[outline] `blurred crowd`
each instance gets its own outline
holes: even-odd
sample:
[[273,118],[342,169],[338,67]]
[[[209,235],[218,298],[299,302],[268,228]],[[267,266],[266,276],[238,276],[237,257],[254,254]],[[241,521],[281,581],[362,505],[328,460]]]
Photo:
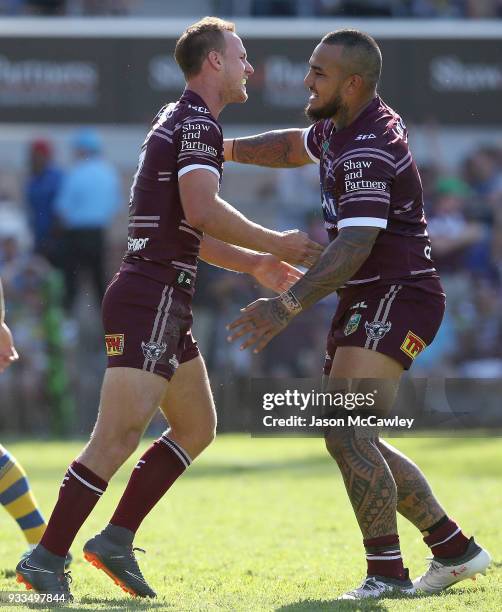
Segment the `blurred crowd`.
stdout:
[[[108,279],[106,233],[122,203],[119,177],[116,169],[102,156],[102,145],[99,135],[91,129],[83,129],[74,135],[71,145],[74,160],[65,170],[56,163],[51,142],[42,139],[33,141],[29,146],[24,184],[24,203],[17,202],[0,186],[0,272],[6,296],[7,316],[21,358],[18,367],[9,369],[0,379],[0,429],[31,429],[64,432],[72,419],[73,388],[78,381],[86,381],[86,372],[91,370],[96,354],[102,354],[98,317],[94,316],[96,330],[94,347],[86,332],[87,313],[78,310],[75,303],[82,293],[94,313],[103,296]],[[12,406],[23,406],[22,410],[12,410]]]
[[[0,183],[0,275],[4,282],[8,318],[22,359],[0,379],[0,429],[64,430],[71,420],[72,398],[90,414],[94,414],[104,362],[99,306],[106,284],[116,269],[127,236],[121,231],[119,249],[110,243],[108,229],[116,224],[117,215],[126,215],[124,192],[117,169],[104,157],[100,136],[92,129],[82,129],[71,140],[73,159],[64,169],[57,162],[51,141],[35,140],[28,146],[23,202],[13,202]],[[421,167],[432,252],[449,299],[444,322],[434,343],[415,361],[414,376],[502,377],[502,150],[492,146],[477,146],[454,171],[435,162]],[[226,427],[239,424],[239,415],[233,409],[236,388],[250,377],[318,377],[323,363],[325,338],[337,300],[335,293],[302,315],[258,357],[227,343],[225,325],[249,302],[266,294],[251,277],[231,273],[200,263],[195,302],[195,334],[206,357],[217,401],[226,413]],[[273,180],[261,184],[255,195],[257,206],[246,211],[252,218],[280,229],[295,227],[307,230],[314,240],[326,242],[320,214],[317,167],[311,165],[295,170],[273,171]],[[26,410],[10,409],[21,404]]]
[[349,17],[382,17],[457,18],[502,18],[502,0],[257,0],[201,0],[186,3],[185,9],[178,7],[174,9],[172,5],[164,0],[0,0],[0,13],[12,15],[38,15],[42,16],[79,15],[89,16],[103,15],[128,16],[145,15],[172,16],[174,10],[175,14],[196,15],[204,12],[227,16],[280,17],[321,17],[326,16]]

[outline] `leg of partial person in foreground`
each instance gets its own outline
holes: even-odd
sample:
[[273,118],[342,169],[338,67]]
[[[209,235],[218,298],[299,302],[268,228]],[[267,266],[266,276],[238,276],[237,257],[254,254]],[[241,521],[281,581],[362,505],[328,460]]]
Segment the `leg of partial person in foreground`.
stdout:
[[136,532],[144,519],[191,463],[213,440],[216,426],[216,415],[208,378],[203,359],[199,356],[189,361],[181,364],[167,387],[160,405],[171,427],[148,448],[136,464],[126,489],[107,527],[85,545],[86,558],[105,571],[129,593],[144,596],[155,596],[154,592],[146,586],[133,554],[123,554],[121,560],[114,560],[122,549],[132,550],[132,545]]
[[[22,561],[18,566],[18,578],[38,591],[57,592],[62,588],[69,594],[68,584],[63,579],[64,559],[73,540],[106,488],[109,480],[118,469],[136,449],[145,429],[156,410],[164,393],[167,382],[157,375],[132,368],[108,368],[103,383],[98,417],[90,440],[78,458],[70,465],[61,485],[58,499],[41,542],[26,561]],[[37,573],[36,567],[45,569]]]
[[[344,595],[345,599],[357,599],[383,593],[396,588],[404,592],[412,592],[413,588],[403,564],[397,531],[397,488],[392,473],[379,448],[377,433],[366,432],[358,428],[331,428],[325,437],[328,450],[338,464],[363,537],[363,543],[366,550],[367,568],[367,578],[361,587]],[[371,387],[378,391],[376,409],[382,416],[390,411],[398,388],[402,367],[398,362],[382,354],[359,347],[338,347],[334,357],[330,377],[330,386],[334,391],[339,385],[364,384],[363,379],[371,379]]]
[[26,473],[20,463],[0,444],[0,502],[22,530],[28,544],[32,546],[38,543],[46,528],[46,524],[30,486]]

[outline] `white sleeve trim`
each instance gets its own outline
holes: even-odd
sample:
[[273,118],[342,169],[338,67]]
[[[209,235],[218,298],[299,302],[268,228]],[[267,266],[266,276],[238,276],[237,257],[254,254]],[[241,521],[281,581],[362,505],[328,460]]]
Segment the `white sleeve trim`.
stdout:
[[337,228],[340,229],[347,227],[356,227],[360,226],[369,227],[376,227],[384,229],[387,227],[387,219],[368,217],[354,217],[352,218],[348,218],[338,221]]
[[192,164],[182,168],[178,172],[178,179],[185,174],[194,170],[201,169],[209,170],[217,176],[220,177],[220,174],[218,170],[212,166],[201,164]]
[[320,158],[315,157],[311,151],[310,150],[307,143],[308,135],[313,128],[314,127],[313,125],[308,128],[303,129],[303,140],[305,149],[308,155],[313,162],[317,164],[320,164]]

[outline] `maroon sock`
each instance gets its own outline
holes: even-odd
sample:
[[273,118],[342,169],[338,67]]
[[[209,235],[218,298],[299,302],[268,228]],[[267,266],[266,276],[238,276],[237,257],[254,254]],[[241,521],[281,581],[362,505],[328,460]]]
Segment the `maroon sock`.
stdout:
[[395,578],[403,581],[406,577],[406,572],[403,563],[399,543],[399,536],[396,534],[389,535],[363,540],[364,546],[366,550],[367,568],[367,575],[377,575]]
[[124,493],[110,522],[113,525],[126,528],[135,533],[146,516],[172,485],[191,463],[191,459],[183,449],[168,437],[166,432],[150,446],[138,462],[134,469]]
[[60,488],[59,496],[51,516],[46,530],[40,542],[44,548],[56,555],[65,557],[78,531],[107,487],[107,482],[102,479],[81,463],[74,461],[68,468]]
[[465,552],[469,543],[469,539],[463,534],[459,526],[453,520],[449,519],[436,529],[435,528],[429,536],[424,537],[424,542],[429,546],[435,558],[452,558],[462,556]]

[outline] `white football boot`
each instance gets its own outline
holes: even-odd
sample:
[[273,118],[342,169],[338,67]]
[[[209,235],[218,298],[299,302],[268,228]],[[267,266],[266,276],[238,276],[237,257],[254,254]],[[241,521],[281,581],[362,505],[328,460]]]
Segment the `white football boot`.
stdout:
[[408,576],[405,580],[400,580],[388,577],[371,575],[365,578],[359,587],[340,596],[337,600],[359,600],[369,598],[378,598],[390,594],[400,593],[406,595],[413,595],[415,592],[415,588]]
[[466,552],[460,557],[450,559],[430,558],[430,564],[427,572],[413,581],[413,584],[416,589],[427,593],[437,593],[447,588],[452,585],[468,578],[475,580],[478,573],[485,575],[487,569],[491,562],[491,557],[489,553],[475,542],[471,536]]

